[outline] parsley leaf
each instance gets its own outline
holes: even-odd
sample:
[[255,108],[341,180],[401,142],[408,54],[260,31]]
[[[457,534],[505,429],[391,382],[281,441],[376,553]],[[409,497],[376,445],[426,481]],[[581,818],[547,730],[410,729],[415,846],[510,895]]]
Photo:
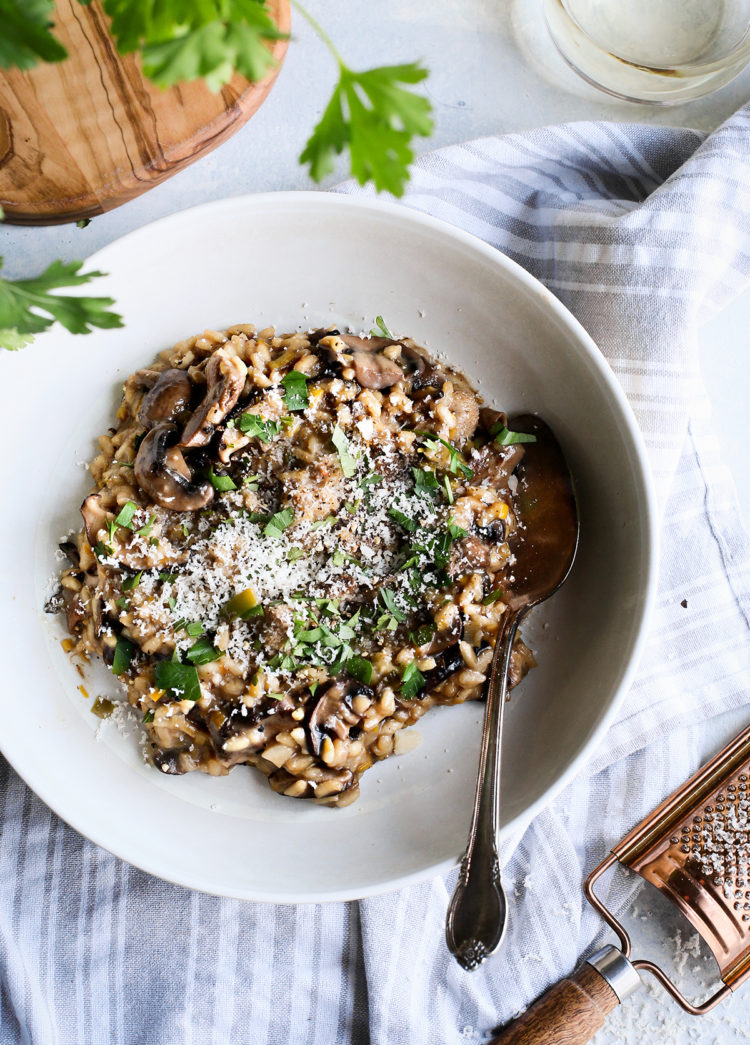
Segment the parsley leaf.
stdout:
[[290,411],[298,411],[306,409],[309,405],[309,400],[307,388],[307,380],[304,374],[299,371],[291,370],[284,377],[281,383],[285,390],[284,401],[286,408]]
[[176,661],[160,661],[155,668],[155,681],[158,688],[168,691],[179,699],[186,699],[194,702],[201,699],[201,691],[197,670],[193,665],[183,664]]
[[425,678],[421,671],[417,667],[416,662],[413,661],[405,666],[402,675],[402,683],[400,687],[399,692],[402,698],[408,700],[413,699],[416,695],[423,687],[425,683]]
[[425,79],[427,72],[416,63],[380,67],[356,73],[340,62],[340,77],[329,103],[300,157],[300,163],[309,164],[311,177],[318,182],[333,170],[335,155],[349,147],[352,174],[361,185],[372,179],[377,191],[388,191],[397,196],[403,195],[409,166],[415,157],[410,143],[415,136],[429,136],[433,128],[430,101],[408,89]]
[[493,590],[486,596],[482,600],[482,605],[487,606],[494,603],[503,597],[504,592],[500,587]]
[[418,523],[394,507],[390,507],[388,511],[389,515],[396,520],[402,528],[409,532],[415,532],[418,527]]
[[385,608],[392,618],[396,621],[400,623],[406,619],[403,613],[397,607],[393,593],[387,588],[381,588],[379,594]]
[[50,32],[53,25],[51,17],[54,7],[54,0],[0,0],[0,22],[2,29],[0,36],[0,67],[26,69],[33,67],[39,59],[46,62],[62,61],[67,55],[66,50]]
[[[206,635],[197,641],[186,653],[186,657],[192,664],[199,665],[206,664],[218,659],[224,655],[222,651],[216,649],[210,639]],[[189,635],[192,625],[188,625],[187,630]]]
[[259,82],[276,62],[264,42],[287,37],[276,26],[263,0],[224,0],[220,3],[186,3],[182,0],[162,0],[158,3],[126,2],[122,0],[103,0],[103,7],[111,19],[111,31],[122,54],[140,49],[145,73],[157,86],[168,87],[178,82],[203,78],[211,90],[216,91],[230,79],[235,70],[252,82]]
[[370,661],[357,655],[353,655],[346,661],[346,671],[354,678],[365,685],[370,685],[373,673],[373,666]]
[[[44,331],[57,321],[73,334],[87,334],[95,327],[107,329],[123,326],[122,317],[106,309],[115,302],[110,297],[79,297],[49,293],[55,289],[82,285],[105,274],[95,271],[80,276],[79,271],[84,262],[77,261],[65,263],[57,259],[37,278],[9,281],[0,277],[0,347],[12,350],[18,349],[34,340],[33,335]],[[0,0],[0,17],[3,13],[2,5],[7,0]]]
[[474,477],[474,471],[465,462],[463,456],[459,450],[447,441],[431,432],[423,431],[419,431],[415,433],[426,440],[428,446],[435,447],[437,443],[441,444],[449,450],[449,471],[454,474],[459,470],[468,480]]
[[269,420],[265,420],[250,412],[244,412],[239,419],[239,426],[242,432],[250,436],[259,438],[262,442],[267,443],[280,432],[280,423]]
[[154,514],[152,514],[145,525],[135,531],[136,535],[149,537],[151,533],[156,517]]
[[265,536],[280,538],[283,532],[294,521],[294,512],[292,508],[287,508],[272,515],[270,519],[265,526],[263,532]]
[[116,517],[115,522],[117,525],[132,529],[132,519],[138,507],[135,502],[128,500]]
[[220,492],[224,492],[238,489],[235,483],[230,476],[215,474],[213,467],[210,466],[208,470],[208,477],[214,489]]
[[412,467],[415,483],[415,491],[418,495],[430,498],[434,492],[440,489],[440,484],[435,473],[418,467]]
[[512,431],[500,422],[498,422],[489,430],[495,442],[502,446],[526,443],[534,443],[538,440],[535,434]]
[[119,676],[129,669],[134,651],[134,644],[121,635],[117,639],[112,666],[112,672],[115,676]]
[[383,336],[393,341],[394,339],[392,334],[386,325],[382,316],[378,315],[375,322],[376,326],[372,328],[370,332],[371,336]]
[[124,579],[121,586],[123,591],[130,591],[136,588],[138,585],[142,576],[143,571],[140,571],[132,576],[130,576]]
[[349,441],[341,428],[337,424],[334,428],[332,434],[332,441],[337,450],[341,468],[345,478],[350,478],[356,473],[357,467],[356,457],[352,454]]

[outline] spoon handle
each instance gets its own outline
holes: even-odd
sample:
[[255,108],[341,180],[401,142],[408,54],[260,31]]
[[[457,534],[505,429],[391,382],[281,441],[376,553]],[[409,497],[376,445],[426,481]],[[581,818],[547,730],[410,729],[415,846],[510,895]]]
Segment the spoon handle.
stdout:
[[470,832],[466,850],[461,862],[457,884],[448,908],[446,924],[446,941],[450,951],[464,969],[473,970],[498,948],[505,930],[507,907],[502,885],[497,845],[499,815],[501,740],[511,654],[516,633],[522,614],[509,610],[502,633],[496,642],[489,678],[486,683],[486,704],[480,751],[479,765]]

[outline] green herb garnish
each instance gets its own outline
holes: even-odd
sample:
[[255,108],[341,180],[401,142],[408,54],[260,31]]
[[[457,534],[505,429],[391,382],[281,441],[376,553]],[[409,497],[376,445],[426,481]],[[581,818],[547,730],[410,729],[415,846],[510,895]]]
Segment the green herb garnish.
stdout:
[[392,618],[399,623],[403,622],[406,619],[403,613],[397,607],[393,593],[387,588],[380,588],[379,595],[385,608]]
[[345,478],[350,478],[357,472],[357,462],[355,456],[351,453],[350,443],[347,437],[341,428],[337,424],[334,428],[332,434],[332,441],[337,450],[341,468]]
[[352,655],[346,662],[346,669],[349,674],[363,684],[369,686],[371,682],[373,673],[373,665],[369,660],[358,655]]
[[281,427],[280,423],[272,420],[264,420],[251,412],[244,412],[239,419],[239,426],[242,432],[250,436],[259,438],[262,442],[267,443],[271,441],[271,439],[279,434]]
[[421,431],[415,433],[426,440],[430,444],[440,443],[448,450],[450,455],[449,462],[449,469],[451,473],[461,472],[466,478],[471,479],[474,475],[474,471],[466,464],[461,452],[449,442],[431,432]]
[[129,669],[132,659],[134,651],[134,644],[120,634],[117,640],[114,652],[112,667],[112,672],[115,676],[119,676]]
[[216,649],[210,639],[206,635],[197,641],[186,653],[186,657],[192,664],[201,665],[209,663],[218,659],[224,655],[222,651]]
[[504,591],[500,588],[496,588],[482,599],[482,605],[488,606],[494,603],[504,596]]
[[293,562],[297,561],[305,555],[304,550],[300,548],[296,547],[292,547],[288,550],[286,558],[288,562]]
[[416,467],[412,467],[415,483],[415,492],[421,496],[430,498],[434,492],[440,489],[440,484],[434,472]]
[[137,587],[144,571],[140,571],[132,576],[130,576],[124,579],[121,586],[123,591],[131,591]]
[[219,475],[215,474],[213,467],[209,466],[208,473],[208,477],[213,487],[219,492],[224,492],[238,489],[232,478],[226,475]]
[[511,431],[499,421],[490,428],[490,434],[496,443],[504,446],[516,444],[530,443],[534,443],[538,440],[535,434]]
[[402,698],[408,700],[413,699],[416,695],[423,687],[425,683],[425,677],[418,668],[415,661],[412,661],[403,668],[401,685],[399,691]]
[[158,662],[155,668],[155,681],[158,688],[168,691],[179,699],[185,699],[195,702],[201,699],[201,692],[199,679],[197,671],[193,665],[185,664],[172,660]]
[[134,515],[138,508],[135,502],[128,500],[115,519],[115,523],[120,526],[132,529],[132,520]]
[[468,531],[460,527],[453,522],[452,518],[449,518],[447,522],[447,530],[452,540],[457,540],[466,536]]
[[418,523],[394,507],[388,509],[388,514],[397,521],[402,528],[409,532],[415,532],[418,527]]
[[377,315],[375,322],[375,327],[370,330],[371,336],[383,336],[388,339],[395,340],[392,334],[386,325],[382,315]]
[[[13,351],[30,344],[35,334],[45,331],[57,320],[72,334],[87,334],[95,327],[107,329],[123,326],[121,316],[107,310],[115,301],[110,297],[67,296],[49,292],[65,287],[80,286],[105,274],[96,270],[81,276],[82,261],[64,262],[56,260],[38,277],[13,281],[0,278],[0,347]],[[12,18],[28,5],[1,3],[0,8],[0,21],[3,27],[0,33],[0,66],[8,64],[3,60],[7,43],[9,57],[18,58],[17,41],[12,31]],[[46,0],[36,0],[35,7],[39,8]]]
[[436,631],[436,626],[433,622],[421,626],[410,633],[409,638],[413,645],[420,647],[425,645],[431,641]]
[[153,722],[155,716],[153,709],[150,709],[145,712],[142,718],[142,722],[145,724]]
[[152,514],[145,525],[135,531],[136,535],[141,536],[150,536],[156,517],[154,514]]
[[309,400],[307,386],[307,380],[304,374],[296,370],[291,370],[284,377],[281,383],[285,390],[284,401],[286,408],[290,411],[300,411],[306,409],[309,405]]
[[263,532],[265,536],[280,538],[287,527],[291,525],[294,519],[294,510],[290,507],[276,513],[272,516],[265,526]]

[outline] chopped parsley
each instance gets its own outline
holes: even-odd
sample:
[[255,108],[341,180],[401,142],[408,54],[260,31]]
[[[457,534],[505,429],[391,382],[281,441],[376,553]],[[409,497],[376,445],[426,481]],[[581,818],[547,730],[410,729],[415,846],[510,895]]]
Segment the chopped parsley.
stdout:
[[537,439],[536,435],[530,433],[526,433],[509,430],[505,425],[498,421],[490,430],[490,434],[496,443],[503,446],[526,443],[535,443]]
[[292,508],[287,508],[272,515],[266,524],[263,531],[265,536],[280,538],[287,527],[291,525],[294,519],[294,512]]
[[334,515],[330,515],[322,519],[316,520],[311,527],[311,532],[315,532],[321,528],[333,525],[336,521],[336,517]]
[[[224,655],[222,651],[216,649],[210,639],[206,635],[197,641],[186,653],[186,657],[192,664],[199,665],[207,664],[218,659]],[[190,624],[186,630],[189,632]]]
[[118,526],[122,526],[127,528],[132,529],[132,523],[133,517],[138,507],[133,501],[128,500],[116,517],[115,522]]
[[367,659],[357,655],[353,655],[346,661],[346,669],[349,675],[365,685],[370,685],[373,673],[373,664]]
[[426,441],[428,446],[434,447],[439,443],[449,450],[449,471],[454,474],[460,471],[466,478],[471,479],[474,475],[474,471],[466,463],[461,452],[449,442],[431,432],[419,431],[415,433]]
[[386,325],[382,315],[377,315],[375,322],[376,326],[372,328],[370,332],[371,336],[383,336],[393,341],[394,339],[392,334]]
[[452,518],[449,518],[447,522],[447,530],[452,540],[457,540],[466,536],[468,531],[460,527],[454,523]]
[[192,665],[170,660],[157,663],[155,670],[155,681],[158,688],[166,691],[180,699],[184,699],[195,702],[201,699],[201,693],[200,684],[196,668]]
[[436,625],[432,622],[423,625],[410,633],[409,638],[413,645],[420,647],[428,644],[432,639],[436,631]]
[[213,469],[213,467],[209,466],[208,473],[208,477],[214,489],[220,492],[224,492],[238,489],[232,478],[226,475],[216,475]]
[[270,420],[265,420],[254,414],[249,412],[244,412],[239,419],[239,426],[242,432],[250,436],[259,438],[262,442],[267,443],[271,441],[271,439],[279,434],[281,427],[280,423]]
[[350,478],[356,473],[357,467],[356,457],[352,454],[349,441],[342,429],[337,424],[334,428],[332,434],[332,441],[337,450],[341,468],[345,478]]
[[112,666],[112,673],[118,677],[129,669],[132,659],[134,651],[134,644],[121,635],[117,639]]
[[387,613],[398,623],[402,623],[406,619],[404,615],[399,609],[395,601],[395,597],[389,588],[381,588],[379,592],[379,596]]
[[138,585],[142,576],[143,571],[140,571],[132,576],[130,576],[124,579],[121,586],[123,591],[130,591],[136,588]]
[[396,520],[402,528],[409,532],[415,532],[418,527],[418,523],[394,507],[390,507],[388,511],[389,515]]
[[307,386],[307,380],[304,374],[296,370],[291,370],[286,374],[281,383],[285,390],[284,401],[286,408],[290,411],[300,411],[306,409],[309,405],[309,400]]
[[136,535],[141,536],[150,536],[156,517],[154,514],[152,514],[145,525],[135,531]]
[[496,602],[504,595],[504,591],[500,588],[496,588],[482,599],[482,605],[488,606]]
[[293,562],[297,561],[301,558],[304,557],[304,553],[303,549],[296,547],[291,547],[288,551],[286,557],[288,562]]
[[434,472],[422,468],[412,467],[415,483],[415,491],[418,495],[430,498],[434,493],[440,489],[440,484]]
[[153,722],[154,718],[154,713],[153,708],[145,712],[142,718],[142,722],[145,724]]
[[402,698],[408,700],[413,699],[425,684],[425,677],[418,668],[415,661],[413,661],[406,665],[403,671],[401,685],[399,691]]

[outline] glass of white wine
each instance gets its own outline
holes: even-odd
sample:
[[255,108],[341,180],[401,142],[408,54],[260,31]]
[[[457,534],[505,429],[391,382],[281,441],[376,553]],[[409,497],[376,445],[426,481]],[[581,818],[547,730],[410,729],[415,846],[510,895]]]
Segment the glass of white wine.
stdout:
[[546,20],[555,45],[571,67],[589,82],[615,96],[629,100],[665,104],[680,102],[708,94],[732,80],[750,61],[750,0],[543,0]]

